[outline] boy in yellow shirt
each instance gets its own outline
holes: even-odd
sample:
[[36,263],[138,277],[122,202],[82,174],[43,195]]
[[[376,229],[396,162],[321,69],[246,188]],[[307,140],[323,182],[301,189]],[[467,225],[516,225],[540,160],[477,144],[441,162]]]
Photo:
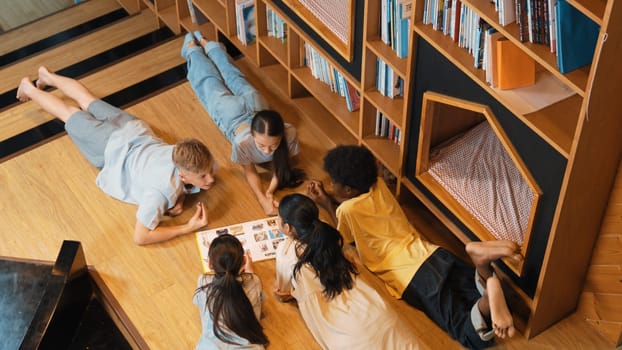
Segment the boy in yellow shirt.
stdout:
[[437,324],[463,345],[470,348],[482,348],[492,345],[495,333],[499,338],[511,337],[515,332],[512,317],[508,309],[499,280],[493,273],[490,263],[502,257],[508,257],[518,260],[522,259],[518,245],[510,241],[471,242],[466,245],[466,250],[475,265],[475,269],[460,260],[448,251],[425,240],[409,222],[397,201],[381,179],[377,178],[377,165],[372,153],[362,146],[339,146],[328,152],[324,159],[324,169],[331,177],[332,195],[326,192],[321,182],[313,180],[308,185],[307,194],[320,206],[328,211],[342,235],[345,243],[355,244],[359,256],[365,266],[381,278],[392,295],[423,311]]

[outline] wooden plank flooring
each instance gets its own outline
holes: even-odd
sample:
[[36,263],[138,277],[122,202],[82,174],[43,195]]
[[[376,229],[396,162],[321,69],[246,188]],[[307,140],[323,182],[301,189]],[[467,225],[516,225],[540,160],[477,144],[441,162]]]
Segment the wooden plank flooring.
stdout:
[[55,71],[64,68],[136,38],[149,33],[157,29],[157,21],[153,13],[145,11],[125,20],[121,21],[52,49],[46,51],[6,67],[3,71],[3,78],[0,82],[0,94],[15,88],[15,82],[25,76],[33,76],[37,72],[31,68],[46,65],[50,70]]
[[[89,165],[68,137],[64,135],[0,164],[0,256],[6,256],[54,261],[63,240],[78,240],[82,242],[88,264],[95,268],[151,349],[191,349],[195,347],[201,331],[197,308],[191,302],[196,283],[201,267],[194,235],[189,235],[164,243],[143,247],[135,246],[132,236],[136,207],[115,200],[102,193],[95,185],[96,169]],[[216,227],[263,217],[263,212],[245,182],[242,169],[230,162],[230,146],[198,101],[188,83],[184,83],[132,106],[127,110],[148,122],[160,137],[171,144],[180,138],[195,137],[205,142],[214,154],[220,166],[216,184],[211,190],[186,199],[189,207],[199,200],[206,202],[209,212],[209,227]],[[298,129],[302,149],[298,165],[306,170],[310,178],[327,179],[322,168],[322,156],[335,144],[322,130],[322,126],[302,117],[298,109],[244,60],[237,61],[251,82],[263,92],[271,105]],[[319,349],[305,326],[294,304],[280,304],[272,294],[274,275],[274,259],[256,263],[256,269],[262,280],[265,294],[262,322],[271,341],[270,349]],[[182,37],[147,52],[83,78],[82,82],[100,96],[108,95],[140,80],[184,62],[179,55]],[[535,338],[528,341],[521,336],[499,343],[498,349],[606,349],[612,347],[575,313]],[[400,301],[390,298],[379,280],[363,269],[362,274],[385,296],[421,340],[422,349],[460,349],[457,344],[420,312]],[[51,119],[31,103],[24,103],[0,115],[0,141]],[[417,215],[416,211],[411,216],[416,226],[434,240],[437,228],[427,215]],[[170,219],[171,224],[187,220],[192,212],[187,212],[178,218]],[[304,185],[296,189],[279,192],[278,197],[290,192],[304,192]]]
[[[122,7],[116,1],[104,0],[89,0],[77,6],[74,6],[64,11],[50,15],[37,21],[20,27],[2,34],[0,37],[0,55],[2,55],[43,39],[62,31],[71,28],[77,24],[84,23],[101,15],[113,11]],[[3,16],[8,15],[8,12],[4,11],[5,6],[1,5]],[[17,3],[21,1],[9,0],[7,1]]]

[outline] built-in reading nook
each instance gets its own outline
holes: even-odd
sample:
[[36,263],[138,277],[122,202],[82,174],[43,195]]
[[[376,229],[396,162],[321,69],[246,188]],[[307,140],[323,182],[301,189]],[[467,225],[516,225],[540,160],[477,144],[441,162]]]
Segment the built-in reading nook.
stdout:
[[[424,92],[416,170],[416,178],[430,191],[482,241],[507,239],[515,242],[522,247],[523,255],[528,250],[533,221],[541,191],[491,111],[487,106],[431,92]],[[505,261],[519,277],[522,273],[522,262]],[[470,240],[464,236],[462,240]]]

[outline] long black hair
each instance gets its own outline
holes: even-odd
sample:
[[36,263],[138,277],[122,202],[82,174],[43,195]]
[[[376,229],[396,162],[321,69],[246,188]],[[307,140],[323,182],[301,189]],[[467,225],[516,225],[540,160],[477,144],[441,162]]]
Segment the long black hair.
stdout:
[[238,276],[244,262],[244,253],[241,243],[233,236],[229,234],[223,234],[212,241],[209,248],[208,256],[215,274],[212,282],[199,288],[197,292],[202,291],[206,292],[206,305],[213,319],[213,330],[216,337],[225,343],[240,345],[228,338],[226,330],[229,330],[253,344],[268,345],[268,339],[254,313],[253,306],[245,293],[241,282],[238,277],[248,278],[248,275]]
[[323,293],[328,299],[332,299],[343,291],[353,288],[354,277],[358,272],[354,264],[343,255],[343,239],[339,232],[333,227],[318,219],[319,212],[315,203],[307,196],[300,194],[291,194],[282,198],[279,205],[279,214],[283,224],[288,224],[294,227],[298,244],[296,251],[303,250],[298,256],[298,261],[295,265],[293,273],[295,277],[304,264],[309,264],[315,272],[324,288]]
[[256,113],[251,122],[251,129],[252,133],[265,134],[269,136],[282,138],[276,150],[274,151],[272,164],[273,170],[278,180],[278,185],[277,189],[281,189],[285,187],[297,187],[304,181],[305,177],[304,171],[298,168],[292,168],[290,162],[289,147],[286,139],[284,122],[279,113],[273,110],[263,110]]

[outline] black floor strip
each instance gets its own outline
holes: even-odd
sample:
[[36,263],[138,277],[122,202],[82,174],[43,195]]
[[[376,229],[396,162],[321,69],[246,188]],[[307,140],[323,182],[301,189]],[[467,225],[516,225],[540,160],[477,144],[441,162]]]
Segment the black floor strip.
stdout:
[[[170,39],[174,37],[174,33],[166,27],[161,28],[108,50],[72,65],[56,71],[56,73],[75,79],[92,71],[101,69],[106,66],[126,58],[142,51],[154,45]],[[16,98],[17,88],[0,94],[0,111],[10,106],[19,102]]]
[[[171,69],[121,90],[102,99],[110,104],[126,108],[166,88],[168,88],[182,81],[186,78],[186,65],[185,63]],[[64,124],[59,120],[55,119],[0,142],[0,162],[1,162],[44,141],[48,140],[64,132]]]
[[96,18],[84,23],[68,29],[8,53],[0,56],[0,67],[17,61],[34,54],[45,50],[94,30],[110,24],[118,20],[129,16],[128,12],[121,8]]

